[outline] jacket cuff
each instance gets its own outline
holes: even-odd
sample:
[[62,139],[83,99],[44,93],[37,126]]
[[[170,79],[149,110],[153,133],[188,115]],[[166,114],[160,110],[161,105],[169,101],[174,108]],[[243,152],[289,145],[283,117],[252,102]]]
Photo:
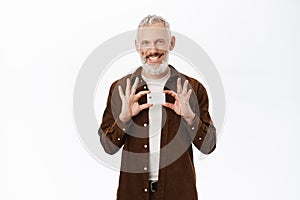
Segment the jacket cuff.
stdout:
[[195,141],[196,140],[201,141],[203,137],[201,134],[202,131],[200,130],[202,127],[203,122],[202,122],[200,118],[196,115],[193,120],[192,123],[193,124],[189,124],[185,121],[187,120],[183,120],[183,123],[188,131],[188,135],[190,136],[191,141]]
[[120,129],[125,133],[126,133],[133,121],[131,120],[133,119],[131,119],[126,122],[122,122],[118,116],[115,122],[119,128]]

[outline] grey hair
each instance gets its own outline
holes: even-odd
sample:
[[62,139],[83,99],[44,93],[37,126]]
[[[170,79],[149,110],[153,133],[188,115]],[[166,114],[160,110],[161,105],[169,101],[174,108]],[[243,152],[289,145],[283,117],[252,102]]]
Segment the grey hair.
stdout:
[[162,23],[166,29],[167,28],[170,29],[170,25],[165,19],[160,16],[154,15],[149,15],[144,18],[143,18],[139,24],[138,28],[148,26],[152,24],[158,23]]

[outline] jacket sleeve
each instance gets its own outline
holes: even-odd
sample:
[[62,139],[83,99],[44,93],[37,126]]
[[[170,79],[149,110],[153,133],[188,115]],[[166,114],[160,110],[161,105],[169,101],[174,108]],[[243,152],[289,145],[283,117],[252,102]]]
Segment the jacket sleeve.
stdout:
[[190,125],[189,126],[186,122],[186,127],[196,148],[200,150],[201,152],[205,154],[209,154],[215,150],[216,146],[216,129],[211,118],[208,110],[209,108],[209,101],[207,93],[205,88],[200,84],[195,92],[196,97],[197,99],[198,105],[191,105],[193,110],[194,111],[196,116],[195,117],[192,124]]
[[102,119],[102,122],[98,130],[98,133],[100,137],[100,141],[105,152],[109,154],[113,154],[115,153],[121,148],[125,141],[127,136],[126,132],[129,127],[131,123],[131,121],[130,121],[126,123],[122,123],[119,118],[119,114],[121,109],[121,100],[118,93],[116,86],[118,82],[114,82],[110,88],[110,89],[105,110],[104,111]]

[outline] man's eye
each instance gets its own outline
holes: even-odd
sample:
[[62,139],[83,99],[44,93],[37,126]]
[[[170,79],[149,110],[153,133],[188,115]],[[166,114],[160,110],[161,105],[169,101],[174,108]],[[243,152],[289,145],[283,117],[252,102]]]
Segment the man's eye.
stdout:
[[149,44],[149,42],[147,41],[142,41],[141,44],[143,46],[145,46]]
[[160,44],[164,44],[164,41],[163,40],[159,40],[155,43]]

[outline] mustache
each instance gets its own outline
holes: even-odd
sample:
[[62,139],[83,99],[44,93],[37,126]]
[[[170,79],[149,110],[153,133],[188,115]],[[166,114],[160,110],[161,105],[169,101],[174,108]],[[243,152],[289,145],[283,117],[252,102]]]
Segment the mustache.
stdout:
[[160,53],[156,52],[157,53],[150,53],[146,55],[145,56],[146,59],[152,56],[156,56],[155,57],[159,56],[160,57],[164,55],[164,53]]

